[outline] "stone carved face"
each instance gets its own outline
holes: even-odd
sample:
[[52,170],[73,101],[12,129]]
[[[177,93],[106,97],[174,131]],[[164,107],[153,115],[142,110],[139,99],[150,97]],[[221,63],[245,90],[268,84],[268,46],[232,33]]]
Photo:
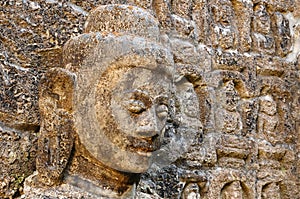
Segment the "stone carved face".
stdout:
[[88,102],[87,107],[95,107],[89,114],[96,117],[96,128],[100,128],[94,132],[92,129],[86,129],[90,132],[78,132],[81,142],[94,157],[104,164],[119,171],[134,173],[140,173],[144,172],[150,167],[152,152],[156,151],[160,146],[160,139],[168,114],[168,96],[170,80],[165,74],[163,70],[146,68],[141,66],[132,68],[125,67],[114,70],[110,69],[99,78],[95,90],[95,98],[94,102]]
[[[59,184],[63,181],[81,188],[85,190],[95,192],[88,186],[101,186],[100,190],[94,191],[101,194],[104,188],[119,195],[131,192],[133,184],[137,183],[139,179],[139,174],[145,172],[150,166],[153,152],[160,147],[160,140],[168,114],[168,95],[173,65],[172,53],[158,42],[158,22],[148,13],[126,5],[110,5],[99,7],[92,11],[85,28],[85,33],[72,38],[64,45],[62,62],[64,68],[50,69],[44,79],[39,102],[42,112],[43,127],[39,143],[40,153],[37,162],[38,180],[48,186]],[[107,23],[101,13],[111,18],[111,23]],[[49,99],[52,104],[52,110],[48,105]],[[106,32],[114,29],[113,33]],[[55,122],[53,116],[58,118]]]
[[[156,74],[149,70],[140,68],[136,68],[125,74],[112,94],[111,105],[113,117],[119,125],[124,134],[142,139],[150,139],[154,142],[164,126],[164,123],[168,115],[168,84],[165,80],[161,81],[156,78],[160,75]],[[150,152],[157,149],[153,144],[149,145],[145,143],[145,146],[139,145],[142,143],[136,143],[136,146],[126,146],[129,147],[133,147],[133,150],[140,150],[141,153],[146,152]],[[132,77],[133,74],[137,77]]]
[[[110,109],[106,114],[111,114],[110,119],[112,124],[116,125],[109,130],[104,128],[103,134],[108,137],[109,141],[108,143],[103,143],[103,145],[112,145],[123,154],[122,158],[127,157],[131,162],[127,163],[118,157],[111,154],[106,154],[110,160],[102,163],[113,166],[112,163],[118,161],[122,161],[122,168],[117,168],[126,171],[130,171],[134,173],[139,172],[139,169],[147,170],[150,165],[151,154],[158,149],[160,145],[160,136],[164,127],[168,114],[168,100],[169,80],[162,74],[157,71],[152,71],[148,69],[140,68],[133,68],[120,77],[120,79],[112,91],[110,102]],[[100,111],[97,115],[100,124],[107,123],[107,121],[103,121],[104,110],[102,109],[105,107],[104,102],[97,105]],[[96,94],[99,95],[104,95],[101,91]]]
[[[129,31],[122,29],[127,27],[119,27],[123,32],[119,34],[113,34],[102,32],[90,32],[71,39],[65,46],[64,51],[65,56],[64,61],[66,68],[76,74],[76,85],[74,93],[74,105],[75,127],[81,144],[91,156],[106,166],[119,171],[131,173],[143,173],[150,167],[152,152],[159,148],[159,137],[165,118],[161,116],[167,113],[167,108],[159,101],[167,97],[169,83],[173,67],[173,58],[171,52],[157,41],[158,32],[147,37],[149,30],[158,29],[157,22],[145,13],[147,19],[141,28],[138,23]],[[133,19],[131,15],[137,18],[141,17],[129,7],[116,5],[111,5],[94,11],[95,19],[91,17],[87,24],[88,31],[98,31],[103,29],[103,21],[97,21],[103,10],[118,15],[115,11],[123,10],[131,23]],[[146,32],[139,32],[140,28]],[[74,59],[77,55],[80,59],[78,63],[78,58]],[[117,28],[119,24],[114,24]]]

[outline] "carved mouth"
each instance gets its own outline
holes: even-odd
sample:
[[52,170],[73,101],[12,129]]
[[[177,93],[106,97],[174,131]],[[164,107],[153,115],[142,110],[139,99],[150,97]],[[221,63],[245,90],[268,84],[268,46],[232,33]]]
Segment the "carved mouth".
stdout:
[[160,148],[160,144],[159,137],[159,136],[157,135],[147,138],[127,137],[130,144],[127,145],[127,149],[132,152],[135,152],[141,154],[154,152]]

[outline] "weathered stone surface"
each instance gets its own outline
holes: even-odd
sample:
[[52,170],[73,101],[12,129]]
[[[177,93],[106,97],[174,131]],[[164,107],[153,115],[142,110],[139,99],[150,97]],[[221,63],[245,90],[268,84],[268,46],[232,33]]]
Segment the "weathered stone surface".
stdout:
[[[80,73],[78,63],[91,68],[101,65],[100,57],[108,56],[107,63],[115,59],[121,66],[130,63],[140,64],[152,63],[145,58],[154,56],[157,63],[163,64],[167,55],[175,72],[171,92],[170,110],[161,150],[154,154],[156,162],[148,172],[142,175],[136,198],[300,198],[300,110],[299,94],[300,0],[246,0],[202,0],[196,1],[184,0],[155,0],[151,1],[123,0],[82,1],[72,0],[5,0],[0,3],[0,158],[0,198],[16,197],[22,194],[24,198],[80,198],[94,198],[93,194],[65,184],[47,189],[31,188],[30,178],[23,194],[23,180],[35,170],[44,171],[44,183],[60,184],[64,171],[83,173],[88,178],[97,178],[94,157],[98,154],[92,146],[100,140],[87,138],[90,134],[74,136],[92,120],[88,116],[81,119],[73,115],[72,88],[86,92],[98,81],[95,74],[100,73],[96,69],[86,73]],[[121,70],[106,78],[112,78],[110,83],[98,85],[106,91],[114,85],[113,79],[123,75]],[[120,60],[115,57],[135,49],[142,59],[136,57]],[[86,151],[80,151],[81,155],[72,158],[80,149],[78,140],[82,140],[92,155],[85,159]],[[136,83],[147,83],[142,71],[137,71],[132,74]],[[119,116],[118,125],[127,119],[117,107],[113,114]],[[91,107],[85,105],[88,101],[78,97],[77,102],[83,111]],[[53,144],[48,150],[35,152],[37,147],[48,148],[43,139]],[[114,4],[124,4],[116,7],[112,6],[93,9],[100,5]],[[128,84],[125,80],[116,87],[121,93],[123,86]],[[50,73],[41,82],[40,78],[50,69]],[[41,164],[51,158],[51,166]],[[74,79],[81,82],[77,88],[73,83]],[[84,32],[84,24],[88,16],[92,16],[88,21]],[[95,101],[103,101],[102,97],[96,97]],[[76,170],[77,165],[82,165],[82,169]],[[157,50],[156,42],[163,50]],[[37,154],[41,158],[35,163]],[[92,33],[102,30],[102,34]],[[101,112],[97,117],[103,117]],[[159,77],[156,82],[163,80]],[[37,134],[40,139],[37,143]]]
[[1,79],[0,84],[1,88],[0,97],[1,101],[0,108],[0,121],[4,123],[9,126],[20,129],[31,129],[38,128],[39,122],[39,115],[37,106],[37,96],[38,92],[37,85],[39,81],[39,76],[37,72],[32,69],[24,68],[16,66],[18,65],[8,64],[5,60],[2,65],[0,62],[1,68]]
[[35,167],[35,161],[37,149],[36,144],[36,132],[30,130],[26,131],[22,131],[4,126],[3,123],[0,123],[0,145],[1,149],[0,156],[1,163],[0,164],[1,171],[0,176],[0,197],[4,198],[8,196],[18,195],[24,191],[22,185],[26,177],[31,174]]

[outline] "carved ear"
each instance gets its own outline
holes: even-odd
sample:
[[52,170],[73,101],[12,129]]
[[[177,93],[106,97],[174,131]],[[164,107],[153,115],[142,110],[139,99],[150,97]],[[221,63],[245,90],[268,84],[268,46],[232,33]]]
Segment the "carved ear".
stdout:
[[41,80],[39,90],[40,88],[39,103],[41,123],[40,134],[38,140],[38,150],[36,164],[38,173],[37,180],[38,186],[52,186],[60,183],[63,175],[63,172],[68,162],[73,147],[75,130],[74,130],[73,107],[72,109],[74,87],[75,83],[75,76],[65,69],[55,68],[48,71]]
[[49,107],[49,106],[55,109],[62,109],[70,113],[71,113],[73,109],[72,108],[73,96],[75,81],[75,75],[67,70],[66,69],[58,68],[53,68],[48,71],[43,77],[40,82],[39,93],[39,103],[40,111],[44,111],[44,108]]

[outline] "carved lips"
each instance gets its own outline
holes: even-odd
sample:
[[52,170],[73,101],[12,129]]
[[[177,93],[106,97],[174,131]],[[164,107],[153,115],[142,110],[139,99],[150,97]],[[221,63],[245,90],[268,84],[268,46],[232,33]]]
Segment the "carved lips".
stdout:
[[147,138],[139,138],[130,136],[128,137],[127,138],[130,144],[127,145],[127,147],[130,151],[135,152],[139,152],[146,153],[153,152],[159,149],[160,147],[159,135],[155,133],[151,133],[151,134],[155,134],[154,136]]

